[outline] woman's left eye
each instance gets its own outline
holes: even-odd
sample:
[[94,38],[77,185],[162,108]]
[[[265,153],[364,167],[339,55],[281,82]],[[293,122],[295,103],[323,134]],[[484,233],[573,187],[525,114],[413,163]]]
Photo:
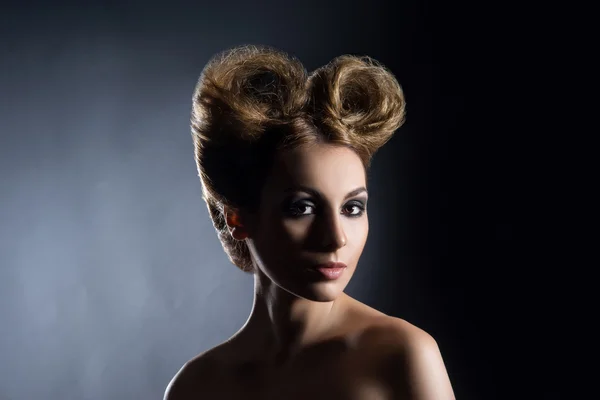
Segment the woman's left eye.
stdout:
[[352,203],[345,206],[345,209],[347,209],[351,210],[349,214],[350,216],[355,217],[362,215],[365,209],[365,207],[360,203]]

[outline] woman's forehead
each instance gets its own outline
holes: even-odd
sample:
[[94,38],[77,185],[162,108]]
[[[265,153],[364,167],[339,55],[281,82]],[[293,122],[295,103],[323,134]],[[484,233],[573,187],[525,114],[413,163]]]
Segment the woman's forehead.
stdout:
[[270,191],[283,192],[292,187],[304,186],[313,188],[321,192],[328,192],[335,193],[342,192],[346,193],[357,188],[366,186],[366,178],[363,164],[359,156],[350,148],[325,144],[316,144],[314,145],[307,145],[282,152],[278,155],[271,173],[266,183]]

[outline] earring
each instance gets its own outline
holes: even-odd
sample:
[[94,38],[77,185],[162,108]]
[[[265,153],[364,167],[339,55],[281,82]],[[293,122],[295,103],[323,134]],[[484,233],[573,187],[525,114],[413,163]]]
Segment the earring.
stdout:
[[231,227],[231,235],[238,240],[243,240],[247,237],[247,233],[243,230],[244,226],[239,220],[238,216],[234,213],[229,219],[229,224]]
[[226,214],[227,224],[230,228],[230,234],[237,240],[245,240],[248,236],[247,232],[243,229],[244,225],[240,221],[240,216],[235,212],[227,212]]

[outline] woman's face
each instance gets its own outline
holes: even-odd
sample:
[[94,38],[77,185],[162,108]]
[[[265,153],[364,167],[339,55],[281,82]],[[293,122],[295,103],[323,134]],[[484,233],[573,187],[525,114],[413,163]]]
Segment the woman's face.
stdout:
[[[251,234],[247,242],[260,271],[280,287],[300,297],[315,301],[332,301],[343,292],[355,270],[367,239],[369,227],[366,207],[367,199],[365,170],[359,156],[348,148],[324,144],[313,144],[280,153],[262,191],[260,207],[255,217]],[[329,279],[313,267],[330,261],[346,263],[347,267],[337,279]]]

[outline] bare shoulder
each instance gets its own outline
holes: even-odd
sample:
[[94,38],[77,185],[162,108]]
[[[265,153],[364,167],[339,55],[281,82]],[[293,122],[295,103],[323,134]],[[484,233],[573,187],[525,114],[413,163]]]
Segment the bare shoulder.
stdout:
[[218,357],[219,347],[216,347],[200,354],[185,363],[170,381],[166,388],[163,400],[177,400],[198,399],[215,393],[219,389],[218,384],[220,376],[221,366]]
[[379,319],[363,332],[361,339],[362,344],[371,350],[379,360],[378,365],[380,375],[385,381],[384,383],[396,397],[424,400],[454,400],[455,398],[449,377],[437,342],[428,332],[400,318],[386,316]]
[[371,319],[371,322],[361,334],[361,338],[368,344],[389,346],[402,350],[412,350],[427,348],[437,348],[437,343],[433,337],[429,333],[405,320],[395,317],[385,315],[377,317]]
[[356,327],[354,331],[357,344],[378,346],[377,345],[409,348],[423,346],[438,346],[433,337],[427,332],[403,319],[388,315],[362,303],[354,299],[350,299],[351,303],[348,314],[356,321],[361,321]]
[[404,398],[414,400],[454,400],[455,398],[448,374],[437,342],[432,335],[423,329],[403,319],[387,315],[355,300],[351,300],[351,312],[357,320],[361,320],[352,338],[352,343],[368,361],[364,363],[372,366],[372,372],[378,377],[377,384],[381,391],[390,394],[385,398]]

